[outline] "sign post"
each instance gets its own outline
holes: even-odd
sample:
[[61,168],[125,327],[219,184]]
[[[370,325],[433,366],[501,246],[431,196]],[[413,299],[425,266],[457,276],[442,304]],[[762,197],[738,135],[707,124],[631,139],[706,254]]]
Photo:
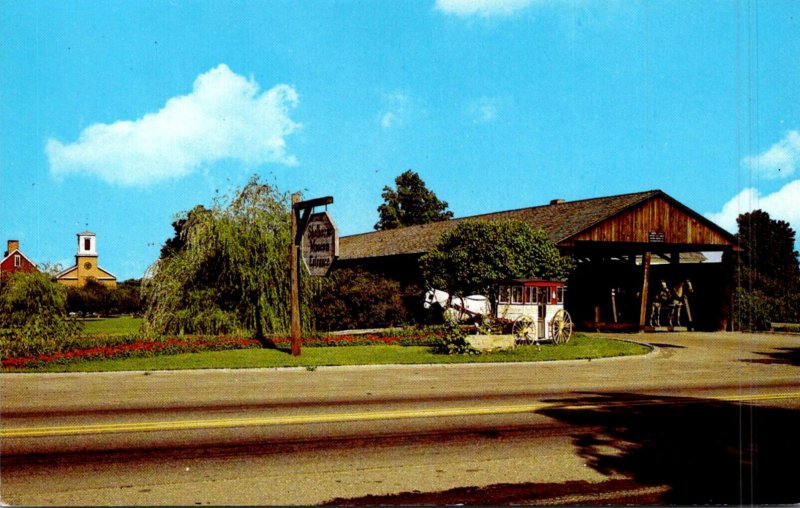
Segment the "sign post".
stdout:
[[[290,280],[291,347],[293,356],[299,356],[301,352],[301,338],[299,272],[299,251],[308,227],[314,216],[324,216],[324,218],[318,218],[315,227],[310,231],[316,231],[314,240],[308,240],[310,254],[309,259],[305,261],[312,275],[321,275],[311,271],[311,265],[317,264],[316,272],[320,272],[324,269],[323,275],[327,274],[333,261],[338,253],[338,231],[327,213],[317,214],[310,214],[314,207],[333,203],[333,198],[329,196],[300,202],[300,195],[295,193],[291,195],[292,209],[291,217]],[[332,246],[334,250],[332,256],[323,256],[323,249],[325,245]],[[330,231],[334,237],[326,236]],[[315,256],[313,248],[318,249]]]

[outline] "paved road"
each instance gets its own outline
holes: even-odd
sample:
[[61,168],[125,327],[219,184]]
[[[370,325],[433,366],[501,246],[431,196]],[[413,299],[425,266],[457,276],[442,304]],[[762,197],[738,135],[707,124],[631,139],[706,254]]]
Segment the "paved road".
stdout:
[[798,502],[800,491],[779,465],[797,460],[800,399],[800,335],[687,334],[626,336],[658,344],[656,351],[645,357],[559,363],[290,369],[89,374],[2,375],[2,500],[14,504],[312,504],[330,501],[352,504],[407,503],[609,503]]

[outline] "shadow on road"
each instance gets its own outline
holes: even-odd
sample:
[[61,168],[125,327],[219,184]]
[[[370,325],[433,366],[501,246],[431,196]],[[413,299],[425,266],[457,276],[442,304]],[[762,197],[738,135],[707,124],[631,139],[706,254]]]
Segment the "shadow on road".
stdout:
[[769,353],[763,353],[759,352],[758,354],[769,357],[768,358],[756,359],[744,359],[743,362],[765,364],[786,364],[796,366],[800,366],[800,347],[784,347],[782,348],[777,348],[777,350]]
[[800,454],[800,411],[697,399],[642,396],[623,394],[595,394],[556,401],[563,404],[540,412],[571,425],[593,427],[592,432],[578,433],[573,437],[577,453],[586,460],[588,465],[606,475],[621,474],[641,485],[666,485],[670,488],[662,497],[667,504],[784,504],[800,502],[800,488],[795,465]]
[[[391,495],[332,500],[327,504],[348,505],[488,505],[532,504],[606,505],[793,504],[800,502],[800,488],[796,465],[800,452],[800,411],[690,398],[641,396],[626,394],[583,394],[574,397],[547,401],[558,405],[538,411],[571,427],[575,451],[588,465],[610,478],[600,483],[583,482],[498,484],[481,487],[466,487],[437,492],[404,492]],[[621,497],[626,489],[636,497]]]

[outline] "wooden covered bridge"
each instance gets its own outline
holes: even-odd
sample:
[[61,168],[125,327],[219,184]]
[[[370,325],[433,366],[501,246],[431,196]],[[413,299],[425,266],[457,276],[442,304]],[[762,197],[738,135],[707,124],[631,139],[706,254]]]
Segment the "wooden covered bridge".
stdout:
[[421,283],[419,258],[437,244],[440,235],[466,220],[520,220],[545,231],[562,252],[574,256],[578,266],[567,282],[566,307],[578,325],[586,329],[607,328],[627,328],[644,330],[649,328],[652,302],[659,289],[681,287],[693,290],[686,301],[689,307],[682,323],[696,329],[723,330],[732,328],[732,295],[737,244],[734,236],[660,190],[574,201],[553,200],[547,205],[486,214],[421,225],[341,237],[338,266],[356,266],[382,273],[403,283]]

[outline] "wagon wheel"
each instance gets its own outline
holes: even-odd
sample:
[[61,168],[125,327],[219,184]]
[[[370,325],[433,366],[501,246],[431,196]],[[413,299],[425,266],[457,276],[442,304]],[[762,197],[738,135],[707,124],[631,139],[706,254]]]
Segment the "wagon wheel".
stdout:
[[571,336],[573,328],[573,324],[569,313],[563,309],[559,309],[555,314],[551,322],[551,333],[554,343],[559,344],[567,343]]
[[516,343],[523,343],[528,344],[533,343],[535,331],[533,328],[533,320],[527,316],[519,316],[514,322],[512,326],[512,331]]

